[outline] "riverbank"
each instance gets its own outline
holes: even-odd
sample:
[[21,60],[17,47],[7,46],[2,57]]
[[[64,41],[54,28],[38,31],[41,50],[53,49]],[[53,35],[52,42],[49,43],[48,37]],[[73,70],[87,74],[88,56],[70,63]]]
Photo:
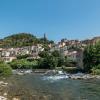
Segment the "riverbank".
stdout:
[[71,74],[69,77],[69,78],[74,79],[100,79],[100,75],[96,75],[86,74],[78,73],[76,74]]
[[94,78],[99,79],[100,79],[100,75],[94,75],[90,74],[80,73],[81,72],[73,74],[67,73],[65,71],[59,70],[55,70],[41,69],[29,70],[31,69],[27,70],[13,70],[13,74],[16,75],[20,75],[33,74],[39,74],[44,75],[51,76],[55,77],[53,76],[66,76],[66,78],[75,79],[96,79]]
[[0,100],[8,100],[7,98],[8,92],[7,94],[8,89],[7,91],[8,85],[8,84],[5,79],[6,78],[2,78],[1,80],[0,78]]

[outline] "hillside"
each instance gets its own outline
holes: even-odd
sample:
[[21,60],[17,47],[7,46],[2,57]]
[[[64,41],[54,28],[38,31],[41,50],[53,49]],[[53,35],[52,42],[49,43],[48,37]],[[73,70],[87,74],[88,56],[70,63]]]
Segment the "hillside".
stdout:
[[36,37],[30,34],[26,33],[18,33],[20,34],[16,34],[6,37],[0,41],[0,47],[18,47],[32,45],[34,42],[35,44],[38,40]]
[[49,40],[45,40],[45,42],[43,38],[40,38],[40,39],[33,35],[29,33],[18,33],[20,34],[16,34],[6,37],[5,38],[0,40],[0,47],[8,48],[9,47],[19,47],[26,46],[30,46],[34,44],[35,45],[39,43],[44,44],[42,43],[46,43],[46,44],[50,42]]

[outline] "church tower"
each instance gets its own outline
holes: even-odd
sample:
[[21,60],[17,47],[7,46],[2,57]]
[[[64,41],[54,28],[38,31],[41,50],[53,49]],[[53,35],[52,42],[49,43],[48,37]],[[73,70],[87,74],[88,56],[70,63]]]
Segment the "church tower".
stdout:
[[46,33],[44,33],[44,42],[47,40]]

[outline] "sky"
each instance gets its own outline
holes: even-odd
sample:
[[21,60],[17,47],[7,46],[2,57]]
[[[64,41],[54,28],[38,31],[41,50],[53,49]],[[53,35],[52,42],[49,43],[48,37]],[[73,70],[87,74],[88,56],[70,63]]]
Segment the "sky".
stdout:
[[58,41],[63,38],[72,39],[79,39],[81,40],[91,38],[95,36],[100,36],[100,0],[0,0],[0,38],[4,38],[6,36],[14,34],[23,32],[30,33],[38,37],[43,37],[43,34],[46,33],[47,37],[51,40]]

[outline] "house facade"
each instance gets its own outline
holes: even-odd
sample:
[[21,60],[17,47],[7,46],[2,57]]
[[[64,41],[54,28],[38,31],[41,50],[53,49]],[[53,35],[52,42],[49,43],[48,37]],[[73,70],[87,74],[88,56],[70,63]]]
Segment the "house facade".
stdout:
[[5,48],[0,48],[0,58],[4,60],[6,62],[10,62],[15,59],[17,59],[17,55],[24,55],[28,54],[33,58],[39,59],[37,58],[39,58],[38,54],[39,52],[44,50],[44,47],[43,49],[42,45],[33,46],[35,45],[31,46],[29,46],[18,48],[9,48],[5,49],[7,48],[3,49]]
[[11,62],[12,60],[16,59],[16,50],[12,48],[8,48],[10,49],[0,49],[0,58],[6,62]]

